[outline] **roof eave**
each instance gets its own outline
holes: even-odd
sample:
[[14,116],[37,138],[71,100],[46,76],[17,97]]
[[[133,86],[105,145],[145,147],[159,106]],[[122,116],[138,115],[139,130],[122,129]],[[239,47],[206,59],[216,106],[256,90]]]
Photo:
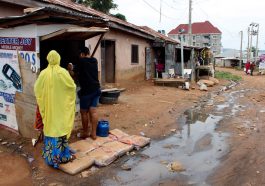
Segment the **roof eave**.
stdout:
[[155,37],[149,34],[142,32],[140,32],[140,31],[136,29],[132,29],[131,27],[127,27],[124,25],[123,25],[110,21],[108,24],[109,27],[112,28],[120,30],[131,34],[136,35],[143,38],[150,40],[155,40]]
[[53,23],[58,23],[71,24],[83,26],[106,26],[106,21],[100,18],[85,15],[77,14],[73,12],[65,12],[58,9],[55,9],[46,7],[44,8],[37,9],[37,10],[27,14],[21,15],[23,16],[8,17],[0,18],[0,27],[3,28],[8,28],[13,27],[30,24],[34,24]]

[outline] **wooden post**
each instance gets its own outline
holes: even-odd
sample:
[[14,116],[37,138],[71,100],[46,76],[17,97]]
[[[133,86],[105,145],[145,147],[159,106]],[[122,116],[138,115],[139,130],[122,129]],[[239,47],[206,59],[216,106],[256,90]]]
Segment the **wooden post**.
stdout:
[[259,24],[257,24],[257,31],[256,44],[256,53],[255,57],[256,59],[255,61],[257,64],[258,60],[258,54],[259,50],[258,47],[259,33]]
[[184,51],[183,46],[183,35],[181,35],[181,70],[182,78],[184,78],[184,54],[183,49]]
[[243,36],[243,31],[240,31],[241,35],[241,39],[240,48],[240,61],[239,66],[240,64],[240,69],[242,69],[242,63],[243,57],[242,50]]
[[191,66],[192,70],[191,77],[192,75],[191,81],[195,81],[196,77],[195,79],[195,69],[196,67],[194,59],[194,48],[192,48],[191,55]]
[[192,46],[192,0],[189,0],[189,24],[188,29],[189,43],[188,42],[189,46]]
[[95,47],[91,56],[92,58],[94,56],[99,45],[105,34],[104,32],[103,35],[102,33]]

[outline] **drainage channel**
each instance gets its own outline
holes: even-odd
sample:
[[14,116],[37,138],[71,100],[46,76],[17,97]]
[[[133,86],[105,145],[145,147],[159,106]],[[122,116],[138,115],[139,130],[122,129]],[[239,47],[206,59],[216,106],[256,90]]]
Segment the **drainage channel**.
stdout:
[[[216,130],[220,121],[225,117],[221,114],[214,115],[200,112],[203,106],[199,106],[199,107],[187,110],[178,122],[182,129],[178,131],[174,134],[162,140],[157,141],[153,141],[150,147],[145,149],[136,156],[130,159],[125,163],[127,167],[131,167],[131,171],[125,171],[115,168],[112,171],[117,179],[107,178],[101,180],[101,185],[126,185],[130,186],[141,185],[176,185],[180,180],[187,185],[208,185],[205,181],[207,178],[219,164],[221,158],[229,151],[228,146],[225,141],[229,134],[219,132]],[[244,94],[244,92],[232,92],[230,93],[226,93],[226,100],[224,104],[215,106],[211,113],[222,110],[227,107],[230,109],[232,114],[243,109],[243,108],[235,104],[237,98]],[[183,169],[182,171],[172,171],[171,166],[174,162],[181,164]],[[215,96],[211,95],[207,102],[212,104]]]

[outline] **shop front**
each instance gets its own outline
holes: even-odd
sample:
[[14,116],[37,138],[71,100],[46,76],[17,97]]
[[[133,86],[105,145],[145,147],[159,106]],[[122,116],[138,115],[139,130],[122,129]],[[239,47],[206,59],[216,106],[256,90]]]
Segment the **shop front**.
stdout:
[[90,38],[100,35],[98,43],[91,51],[94,54],[98,47],[103,36],[108,30],[106,27],[100,27],[82,26],[74,24],[58,24],[53,22],[49,23],[41,19],[42,24],[38,23],[39,24],[28,24],[24,25],[25,21],[25,17],[22,17],[18,20],[10,19],[11,21],[4,19],[0,20],[0,25],[9,25],[9,27],[0,30],[0,110],[0,126],[4,127],[21,134],[23,136],[33,138],[37,135],[33,128],[33,124],[35,120],[36,102],[33,89],[36,80],[40,71],[46,68],[48,64],[46,58],[47,55],[50,50],[57,50],[61,57],[61,66],[65,68],[69,62],[70,63],[76,64],[78,60],[79,48],[85,46],[85,41]]

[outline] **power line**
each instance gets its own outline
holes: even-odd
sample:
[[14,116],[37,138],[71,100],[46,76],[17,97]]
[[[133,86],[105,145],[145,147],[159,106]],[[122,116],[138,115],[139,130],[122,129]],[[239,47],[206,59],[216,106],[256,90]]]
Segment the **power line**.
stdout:
[[169,4],[165,1],[163,1],[163,5],[164,4],[168,7],[174,10],[182,10],[187,8],[187,6],[184,7],[186,8],[177,8],[172,5]]
[[195,4],[203,3],[209,1],[210,1],[212,0],[198,0],[193,3]]
[[152,9],[163,16],[169,19],[175,20],[179,20],[168,16],[164,14],[158,10],[145,0],[142,1]]
[[[233,33],[223,26],[221,26],[222,28],[222,30],[224,30],[229,34],[231,38],[238,37],[238,34]],[[206,15],[207,19],[210,17],[208,13],[204,10],[202,8],[200,5],[197,5],[202,12]],[[215,18],[217,18],[216,16]]]

